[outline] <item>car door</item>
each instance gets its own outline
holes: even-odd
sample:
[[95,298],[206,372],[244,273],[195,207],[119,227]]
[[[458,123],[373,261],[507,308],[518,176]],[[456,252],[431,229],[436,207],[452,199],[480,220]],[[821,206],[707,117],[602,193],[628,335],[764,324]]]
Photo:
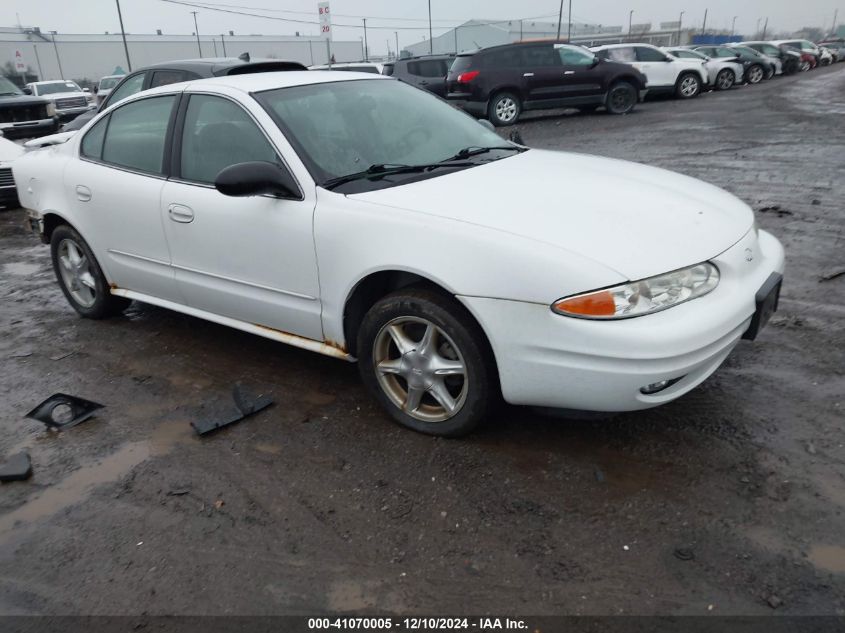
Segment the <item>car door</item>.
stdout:
[[523,79],[525,87],[526,100],[536,105],[552,105],[563,100],[565,93],[564,87],[565,83],[564,74],[560,60],[551,43],[527,46],[512,49],[519,54],[518,62],[521,66]]
[[160,198],[167,171],[169,138],[175,115],[178,95],[172,94],[136,99],[119,106],[92,126],[81,140],[78,160],[69,161],[63,175],[67,196],[74,206],[77,228],[92,247],[109,280],[117,286],[143,294],[179,302],[180,298],[176,289],[170,264],[170,255],[160,217]]
[[645,46],[634,46],[637,61],[635,66],[647,76],[647,81],[649,86],[673,86],[677,78],[678,70],[672,59],[656,48]]
[[602,97],[607,88],[606,81],[603,81],[604,67],[596,63],[596,58],[594,54],[580,47],[555,43],[554,47],[560,59],[562,75],[562,94],[565,99],[579,102]]
[[282,199],[270,196],[226,197],[214,188],[215,177],[223,169],[234,164],[252,161],[283,162],[264,130],[243,105],[230,98],[214,94],[192,93],[183,99],[176,128],[172,175],[164,187],[161,199],[161,219],[170,246],[177,285],[190,307],[234,319],[316,340],[322,340],[318,277],[312,227],[315,202],[313,191],[296,199]]
[[432,92],[442,97],[445,96],[446,88],[446,76],[448,69],[444,60],[434,59],[421,59],[407,62],[407,69],[413,84],[418,87]]

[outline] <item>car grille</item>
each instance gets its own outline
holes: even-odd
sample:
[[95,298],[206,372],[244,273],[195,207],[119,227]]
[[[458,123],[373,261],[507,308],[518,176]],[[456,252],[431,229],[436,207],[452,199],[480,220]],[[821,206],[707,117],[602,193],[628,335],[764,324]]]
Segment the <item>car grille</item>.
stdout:
[[20,123],[50,118],[47,114],[47,108],[45,104],[36,104],[32,105],[16,106],[12,105],[0,106],[0,122],[5,123]]
[[11,168],[0,169],[0,187],[6,187],[15,185],[13,177]]
[[85,107],[87,104],[87,98],[83,96],[79,97],[75,97],[59,99],[56,100],[56,107],[59,109],[63,109],[79,107]]

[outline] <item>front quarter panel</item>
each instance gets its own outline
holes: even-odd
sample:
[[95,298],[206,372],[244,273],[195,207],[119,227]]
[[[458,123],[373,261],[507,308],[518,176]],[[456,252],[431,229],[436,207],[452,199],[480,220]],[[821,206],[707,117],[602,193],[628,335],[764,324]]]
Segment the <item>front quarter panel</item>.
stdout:
[[35,213],[35,217],[42,217],[49,213],[55,213],[73,224],[73,220],[70,216],[71,207],[66,203],[63,185],[63,174],[68,161],[73,159],[69,142],[30,151],[14,161],[12,168],[21,206]]
[[370,274],[387,270],[411,272],[437,284],[453,295],[487,297],[549,305],[559,297],[625,281],[622,275],[589,259],[554,246],[479,225],[367,202],[318,188],[314,233],[320,276],[324,334],[327,339],[344,342],[343,317],[345,304],[357,285]]

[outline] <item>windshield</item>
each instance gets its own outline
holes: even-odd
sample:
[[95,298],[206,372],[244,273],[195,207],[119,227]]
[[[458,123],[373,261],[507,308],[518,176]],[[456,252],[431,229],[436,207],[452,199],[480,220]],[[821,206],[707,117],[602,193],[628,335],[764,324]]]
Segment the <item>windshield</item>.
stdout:
[[10,81],[4,77],[0,76],[0,94],[22,94],[22,92]]
[[107,77],[100,80],[99,85],[99,90],[107,90],[113,88],[124,76],[118,76],[116,77]]
[[35,86],[38,95],[44,95],[69,92],[82,92],[78,85],[73,82],[56,82],[52,83],[39,84]]
[[[471,117],[432,95],[396,80],[375,79],[330,82],[277,89],[254,95],[286,134],[319,184],[365,171],[372,166],[418,166],[441,162],[454,157],[463,149],[507,146],[506,142],[494,132],[487,129]],[[512,146],[503,151],[485,153],[481,161],[502,158],[513,153]],[[443,171],[431,171],[430,176],[440,175]]]

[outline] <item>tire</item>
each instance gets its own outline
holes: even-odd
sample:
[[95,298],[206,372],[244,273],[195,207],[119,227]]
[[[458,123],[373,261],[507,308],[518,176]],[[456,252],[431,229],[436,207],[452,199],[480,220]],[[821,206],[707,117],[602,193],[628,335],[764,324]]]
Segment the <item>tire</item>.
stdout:
[[700,77],[694,73],[685,72],[678,78],[675,89],[675,94],[678,99],[690,99],[700,95],[702,84]]
[[727,68],[720,70],[715,79],[714,84],[715,89],[720,91],[732,88],[736,81],[736,77],[733,71]]
[[771,67],[766,70],[765,75],[765,80],[769,80],[774,77],[775,73],[775,71],[774,67]]
[[362,321],[357,338],[359,371],[366,386],[392,418],[401,425],[421,433],[447,437],[456,437],[468,434],[484,419],[499,399],[498,376],[492,352],[480,328],[462,305],[452,298],[431,290],[420,288],[405,288],[384,297],[371,307]]
[[831,60],[827,58],[823,58],[822,60],[821,58],[820,65],[823,66],[828,66],[832,64]]
[[637,88],[627,81],[619,81],[610,86],[608,91],[605,103],[605,108],[608,113],[620,115],[632,112],[636,106],[638,99]]
[[495,126],[501,127],[512,125],[517,122],[521,113],[521,102],[518,96],[514,93],[505,91],[495,94],[490,100],[488,107],[488,118]]
[[71,306],[84,318],[100,319],[120,313],[128,307],[131,301],[122,297],[113,296],[110,291],[110,287],[89,246],[77,231],[68,225],[61,225],[54,230],[51,236],[51,255],[53,267],[58,283]]
[[806,61],[802,61],[800,65],[799,70],[802,72],[806,72],[810,71],[812,66],[811,66],[810,62]]
[[760,83],[765,77],[765,72],[761,65],[757,64],[752,64],[746,71],[745,75],[747,83],[752,85]]

